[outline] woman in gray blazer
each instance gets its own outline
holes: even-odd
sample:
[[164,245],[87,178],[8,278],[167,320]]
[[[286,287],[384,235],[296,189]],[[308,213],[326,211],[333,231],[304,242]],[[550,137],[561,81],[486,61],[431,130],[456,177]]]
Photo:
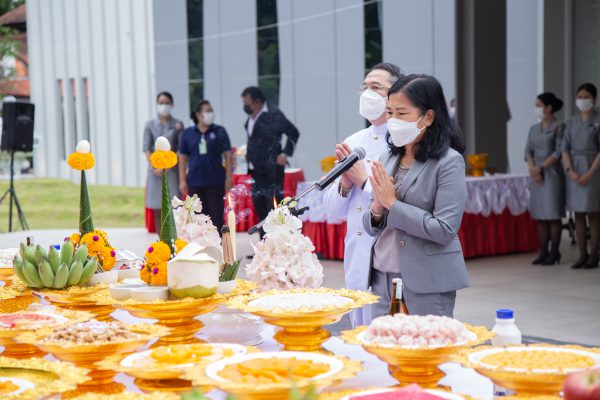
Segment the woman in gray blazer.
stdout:
[[373,292],[382,298],[373,308],[373,318],[388,313],[391,297],[392,279],[400,277],[404,282],[403,296],[409,314],[453,316],[456,290],[469,286],[469,279],[457,233],[462,219],[466,196],[465,166],[463,156],[452,147],[464,151],[464,145],[455,132],[455,126],[450,122],[442,87],[435,78],[425,75],[408,75],[395,82],[388,93],[388,136],[389,150],[372,167],[373,175],[370,179],[373,195],[370,209],[363,217],[364,229],[375,238],[371,253],[370,281]]

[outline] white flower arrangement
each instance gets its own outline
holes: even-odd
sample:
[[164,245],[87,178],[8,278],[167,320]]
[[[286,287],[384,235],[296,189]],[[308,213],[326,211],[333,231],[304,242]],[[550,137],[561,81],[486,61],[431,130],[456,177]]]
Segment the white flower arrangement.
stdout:
[[322,285],[323,277],[323,268],[313,252],[315,248],[309,238],[301,233],[302,223],[300,219],[292,215],[287,206],[282,206],[271,211],[268,215],[263,226],[265,233],[265,238],[255,246],[255,255],[252,262],[245,267],[248,278],[258,283],[260,290],[303,288],[317,288]]
[[196,194],[183,201],[174,196],[171,203],[173,208],[173,211],[178,237],[188,242],[192,242],[204,247],[215,247],[220,248],[221,244],[221,240],[217,229],[213,224],[211,220],[207,215],[201,214],[202,208],[202,203]]

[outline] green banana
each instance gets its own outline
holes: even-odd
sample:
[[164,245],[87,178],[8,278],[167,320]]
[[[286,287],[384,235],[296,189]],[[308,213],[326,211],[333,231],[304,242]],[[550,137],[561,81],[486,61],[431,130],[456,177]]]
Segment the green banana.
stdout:
[[35,264],[35,255],[34,248],[29,246],[27,246],[22,243],[21,245],[22,257],[24,261],[28,261],[32,263],[33,264]]
[[73,256],[73,245],[70,240],[67,239],[62,245],[60,254],[61,264],[66,264],[64,265],[69,266],[72,264]]
[[33,265],[39,265],[39,261],[40,262],[48,257],[47,251],[41,246],[39,245],[38,244],[35,248],[34,255],[38,263]]
[[77,249],[74,256],[74,260],[79,260],[83,265],[85,262],[87,257],[88,251],[87,246],[84,244],[77,248]]
[[97,268],[97,261],[95,257],[90,257],[84,266],[83,271],[79,283],[82,284],[87,283],[95,272]]
[[44,259],[40,264],[38,268],[39,275],[44,287],[52,287],[52,286],[54,282],[54,275],[52,271],[51,267],[48,261]]
[[24,262],[23,269],[23,273],[25,277],[29,283],[29,286],[36,288],[42,288],[43,286],[37,268],[28,260]]
[[66,285],[69,274],[69,270],[66,264],[62,264],[58,269],[54,279],[53,287],[56,289],[62,289]]
[[67,286],[70,286],[78,284],[82,275],[83,269],[83,265],[80,260],[75,260],[73,264],[70,269],[67,282]]
[[48,256],[48,261],[51,267],[53,274],[55,274],[61,264],[60,257],[60,253],[52,245],[49,249]]
[[13,269],[15,273],[19,278],[22,281],[26,284],[28,283],[26,278],[24,277],[23,270],[23,266],[24,262],[22,258],[18,255],[14,257],[13,262]]

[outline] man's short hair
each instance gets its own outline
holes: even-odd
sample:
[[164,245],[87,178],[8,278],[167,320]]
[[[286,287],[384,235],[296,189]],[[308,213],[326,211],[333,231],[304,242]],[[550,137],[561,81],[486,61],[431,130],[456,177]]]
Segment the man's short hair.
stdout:
[[383,63],[379,63],[372,67],[369,71],[369,73],[375,70],[383,70],[387,72],[391,75],[390,81],[391,85],[401,77],[405,75],[401,69],[396,64],[384,62]]
[[261,89],[255,86],[249,86],[244,89],[241,95],[243,97],[244,97],[249,95],[252,101],[258,100],[262,103],[265,103],[266,99]]

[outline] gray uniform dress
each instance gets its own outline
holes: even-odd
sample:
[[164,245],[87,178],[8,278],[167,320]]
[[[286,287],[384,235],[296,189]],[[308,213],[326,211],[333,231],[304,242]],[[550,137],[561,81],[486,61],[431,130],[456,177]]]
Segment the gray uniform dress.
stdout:
[[[156,139],[160,136],[166,137],[170,142],[172,151],[177,152],[179,142],[183,129],[183,123],[171,116],[167,125],[163,125],[158,118],[153,119],[147,122],[144,129],[143,151],[153,153]],[[147,174],[146,197],[145,203],[147,208],[156,209],[161,209],[161,177],[157,176],[152,173],[152,168],[149,163]],[[178,167],[176,166],[168,171],[168,179],[171,196],[179,195],[179,190]]]
[[542,123],[537,123],[530,128],[525,154],[526,159],[531,156],[536,166],[541,166],[544,161],[551,156],[556,156],[559,160],[550,167],[543,170],[543,183],[539,184],[531,180],[530,183],[530,205],[529,212],[533,219],[540,220],[559,220],[565,216],[565,178],[560,160],[562,151],[562,140],[564,125],[554,119],[545,129],[542,129]]
[[[596,109],[594,113],[587,121],[583,122],[580,115],[573,117],[567,121],[565,128],[563,139],[563,150],[570,154],[574,171],[581,175],[587,172],[590,168],[595,158],[600,151],[600,111]],[[600,212],[600,172],[597,172],[587,186],[583,186],[575,182],[571,179],[567,179],[567,206],[569,210],[576,212],[588,213],[589,212]]]

